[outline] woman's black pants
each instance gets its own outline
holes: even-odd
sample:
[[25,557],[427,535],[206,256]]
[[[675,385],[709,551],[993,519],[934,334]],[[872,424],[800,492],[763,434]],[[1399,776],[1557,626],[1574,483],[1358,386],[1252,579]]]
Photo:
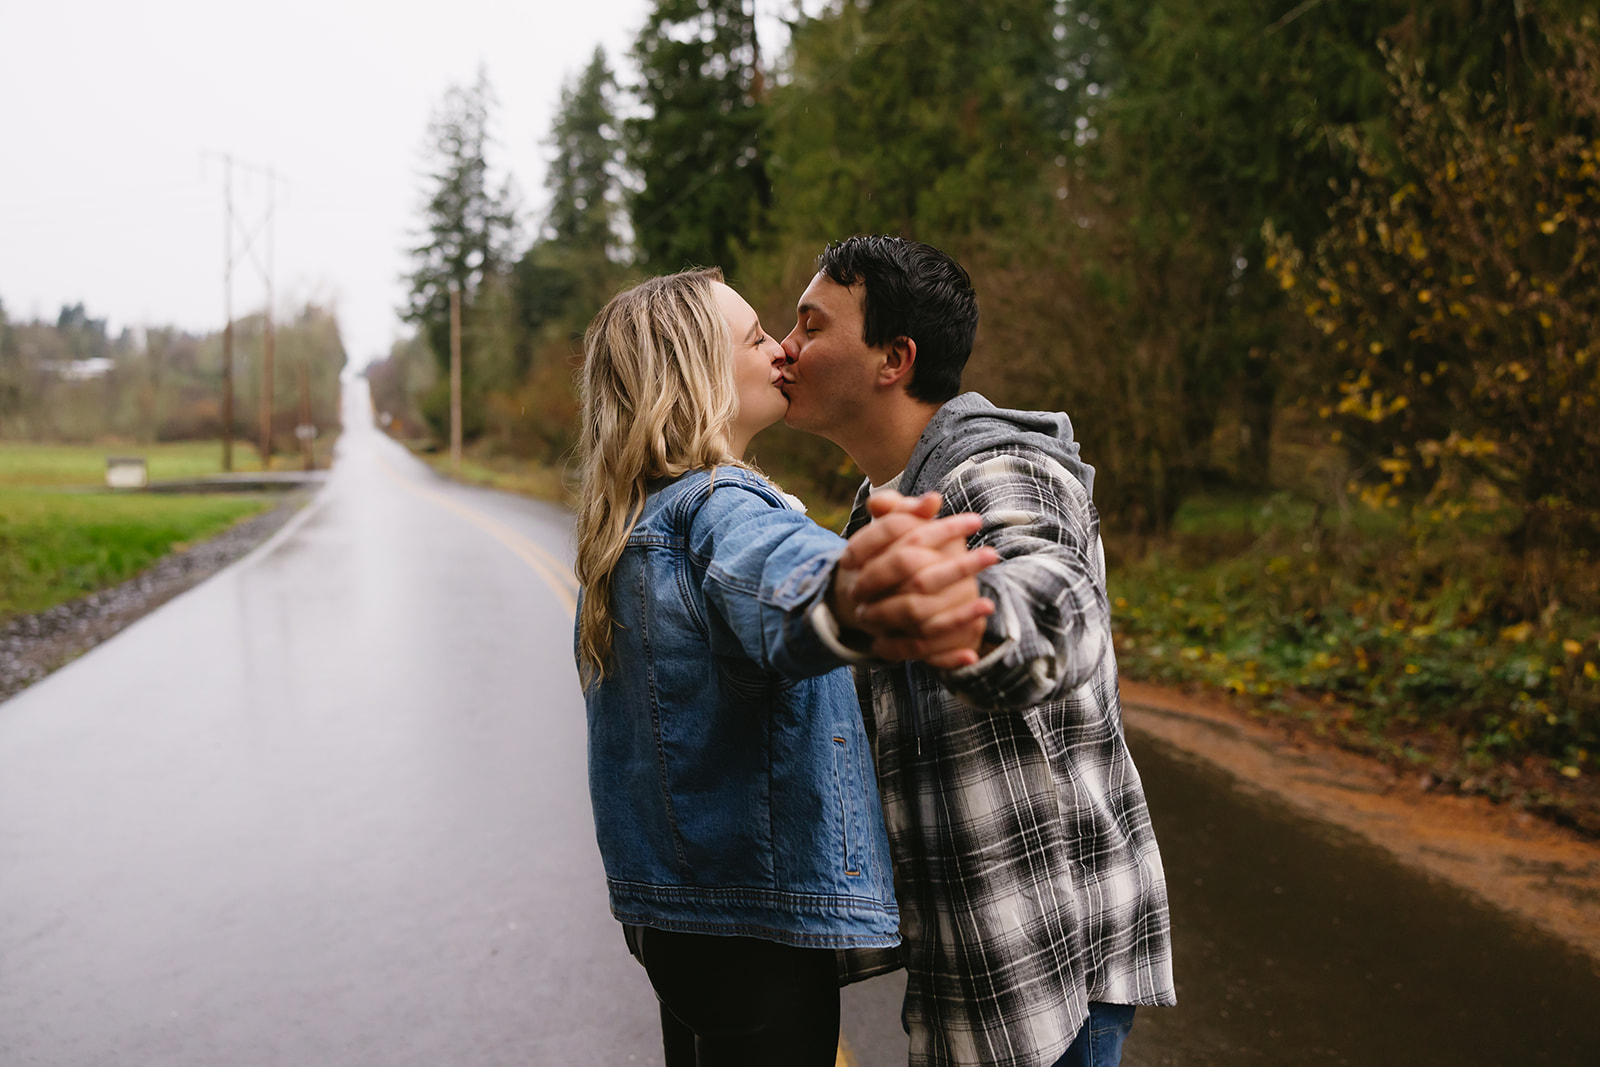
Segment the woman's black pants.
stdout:
[[836,1061],[839,1026],[839,996],[834,952],[829,949],[804,949],[753,938],[672,933],[637,926],[627,931],[659,998],[666,1067],[833,1067]]

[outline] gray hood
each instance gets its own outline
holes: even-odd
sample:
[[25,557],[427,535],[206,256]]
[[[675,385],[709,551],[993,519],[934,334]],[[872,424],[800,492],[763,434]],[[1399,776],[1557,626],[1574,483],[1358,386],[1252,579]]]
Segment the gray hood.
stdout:
[[1037,450],[1055,458],[1081,483],[1092,500],[1094,469],[1081,460],[1068,415],[1057,412],[1026,411],[997,408],[976,391],[954,397],[940,408],[923,432],[900,479],[899,492],[910,497],[937,488],[945,476],[970,457],[999,448],[1020,447]]

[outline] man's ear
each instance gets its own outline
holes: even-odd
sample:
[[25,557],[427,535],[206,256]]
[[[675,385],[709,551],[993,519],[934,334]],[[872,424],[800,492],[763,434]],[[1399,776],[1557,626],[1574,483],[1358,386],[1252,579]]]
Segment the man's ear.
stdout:
[[908,387],[910,383],[916,358],[916,344],[914,340],[904,335],[896,338],[883,347],[883,357],[877,377],[877,385]]

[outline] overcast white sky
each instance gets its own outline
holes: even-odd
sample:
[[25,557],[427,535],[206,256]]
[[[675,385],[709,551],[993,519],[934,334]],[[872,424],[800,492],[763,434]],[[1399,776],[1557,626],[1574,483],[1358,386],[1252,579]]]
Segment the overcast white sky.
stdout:
[[[425,126],[449,84],[470,82],[483,63],[499,98],[497,160],[514,175],[530,217],[543,205],[544,148],[560,88],[602,44],[616,69],[648,9],[648,0],[458,0],[428,4],[405,0],[283,0],[253,4],[216,0],[0,0],[6,45],[0,75],[0,295],[10,318],[54,317],[62,303],[84,302],[91,315],[110,318],[112,327],[171,323],[200,332],[222,326],[223,169],[204,153],[225,153],[281,172],[276,228],[277,306],[284,311],[311,297],[336,304],[352,365],[385,354],[398,329],[406,248],[418,214]],[[234,314],[260,309],[265,291],[249,264],[234,273]],[[245,217],[262,215],[265,181],[236,172],[235,207]],[[773,22],[763,18],[764,47],[773,47]]]

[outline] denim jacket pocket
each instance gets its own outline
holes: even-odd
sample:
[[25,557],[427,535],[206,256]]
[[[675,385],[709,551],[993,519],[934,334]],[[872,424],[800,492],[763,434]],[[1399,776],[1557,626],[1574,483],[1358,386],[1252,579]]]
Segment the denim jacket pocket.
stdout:
[[724,656],[717,656],[716,663],[718,674],[728,693],[751,706],[764,706],[773,694],[775,677],[746,660],[742,660]]
[[861,851],[866,844],[866,833],[862,823],[862,813],[858,811],[859,799],[856,779],[855,762],[846,738],[837,735],[832,738],[835,782],[840,805],[844,874],[851,877],[862,876]]

